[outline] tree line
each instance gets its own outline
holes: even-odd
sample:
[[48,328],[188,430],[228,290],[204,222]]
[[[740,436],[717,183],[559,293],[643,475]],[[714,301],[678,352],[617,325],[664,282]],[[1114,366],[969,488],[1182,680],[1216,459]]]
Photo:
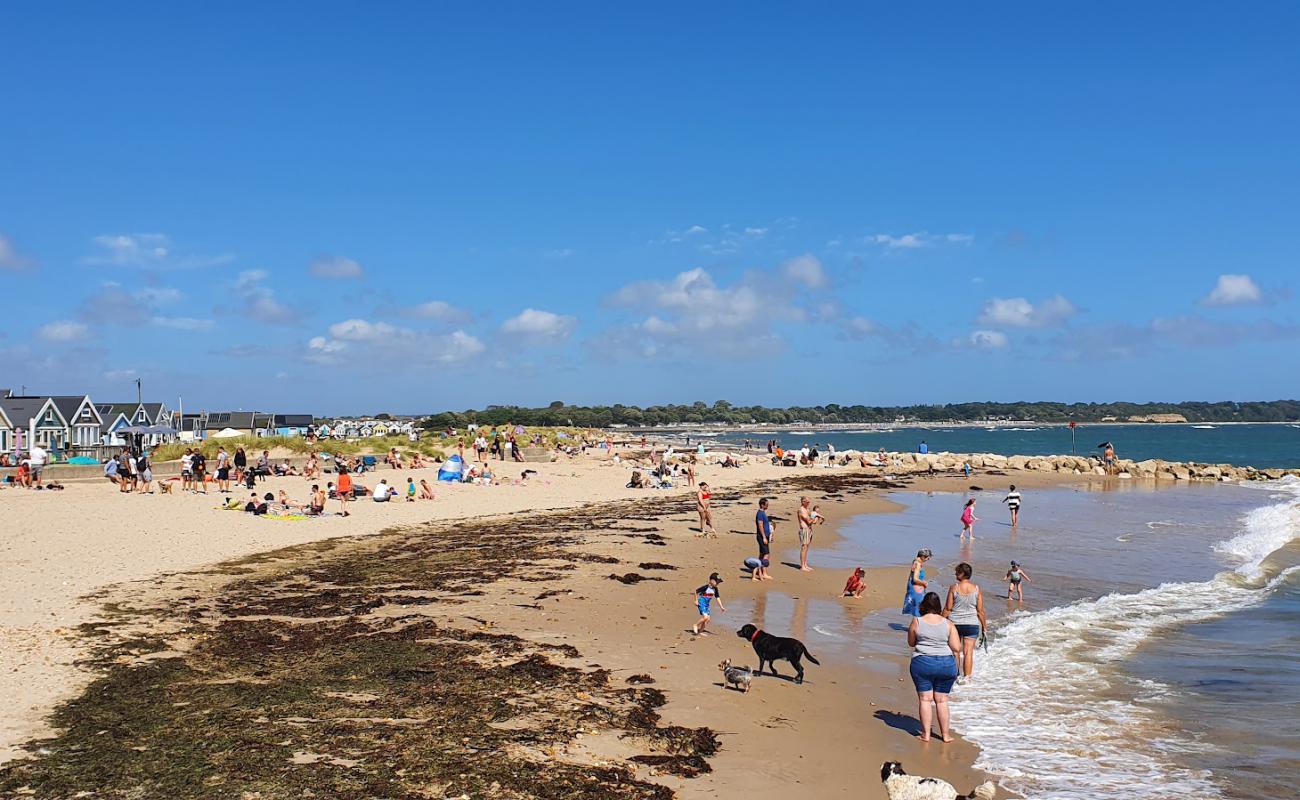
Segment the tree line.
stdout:
[[758,424],[790,425],[808,423],[913,423],[978,422],[990,420],[1023,420],[1041,423],[1094,423],[1157,414],[1180,414],[1190,422],[1300,422],[1300,400],[1257,401],[1253,402],[1099,403],[1020,402],[1003,403],[981,402],[936,405],[880,406],[827,404],[823,406],[772,408],[761,406],[734,406],[727,402],[657,405],[644,408],[619,404],[607,406],[570,406],[559,400],[540,408],[494,405],[481,410],[449,411],[434,414],[425,421],[426,428],[464,427],[469,424],[492,426],[509,422],[531,426],[565,426],[592,427],[722,423],[741,425]]

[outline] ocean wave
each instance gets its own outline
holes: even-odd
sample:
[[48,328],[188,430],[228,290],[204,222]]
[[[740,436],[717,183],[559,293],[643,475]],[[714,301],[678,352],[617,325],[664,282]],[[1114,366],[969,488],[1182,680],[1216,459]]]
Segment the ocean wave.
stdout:
[[1300,571],[1295,565],[1270,578],[1263,565],[1269,555],[1300,536],[1300,480],[1283,491],[1284,501],[1245,514],[1242,533],[1214,548],[1239,564],[1207,581],[1174,583],[1132,594],[1113,594],[1031,614],[1017,613],[996,634],[996,643],[976,661],[976,682],[962,689],[952,708],[955,729],[982,748],[978,767],[1004,777],[1006,785],[1023,795],[1044,800],[1091,800],[1108,795],[1136,800],[1165,800],[1171,797],[1221,798],[1210,772],[1180,766],[1172,756],[1204,749],[1174,725],[1164,722],[1146,703],[1170,689],[1152,681],[1140,687],[1114,669],[1161,630],[1216,618],[1262,603],[1275,588]]
[[1214,545],[1215,551],[1239,563],[1235,571],[1247,579],[1258,580],[1263,574],[1263,563],[1268,556],[1300,535],[1300,495],[1300,480],[1289,477],[1272,484],[1272,488],[1280,489],[1278,496],[1284,498],[1282,502],[1252,510],[1243,517],[1244,531],[1232,539]]

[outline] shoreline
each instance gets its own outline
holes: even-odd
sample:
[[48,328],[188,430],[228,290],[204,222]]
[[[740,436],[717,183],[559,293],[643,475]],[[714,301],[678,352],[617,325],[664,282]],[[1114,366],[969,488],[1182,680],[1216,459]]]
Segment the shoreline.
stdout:
[[[666,779],[683,797],[724,785],[730,790],[741,784],[753,781],[752,792],[761,793],[780,786],[788,787],[793,775],[804,775],[805,763],[797,770],[774,770],[765,776],[762,770],[755,771],[753,760],[734,747],[728,747],[728,741],[764,741],[763,748],[778,747],[790,734],[787,727],[800,710],[816,701],[820,701],[819,713],[825,716],[821,726],[834,729],[842,726],[880,728],[873,720],[865,722],[846,713],[846,705],[842,701],[843,690],[813,693],[802,691],[818,684],[837,686],[862,682],[861,669],[853,665],[829,665],[825,669],[809,666],[809,683],[802,688],[769,679],[757,681],[765,689],[770,685],[775,687],[771,692],[774,706],[778,709],[769,720],[785,720],[769,726],[752,719],[738,721],[734,731],[721,731],[723,749],[711,761],[714,771],[711,775],[688,780]],[[662,558],[680,569],[662,574],[670,576],[661,587],[658,580],[625,587],[608,580],[600,573],[601,565],[596,565],[595,575],[585,575],[583,591],[589,592],[595,605],[594,614],[602,613],[608,617],[615,609],[626,608],[627,619],[633,618],[632,610],[654,607],[652,626],[671,632],[670,617],[675,623],[682,614],[690,617],[689,603],[682,601],[683,610],[659,610],[656,598],[662,598],[664,589],[687,594],[700,582],[700,571],[706,576],[705,564],[675,563],[684,554],[695,560],[712,561],[717,569],[729,569],[726,564],[738,560],[732,555],[721,561],[718,554],[735,547],[726,533],[716,540],[698,540],[686,537],[682,532],[693,515],[689,511],[673,522],[674,534],[670,548],[647,547],[641,555],[646,557],[665,556],[673,550],[672,558]],[[661,680],[669,702],[662,712],[675,724],[689,725],[706,724],[711,714],[736,713],[735,702],[725,693],[718,692],[712,668],[724,653],[736,657],[733,620],[725,620],[725,615],[714,619],[719,626],[719,636],[700,639],[687,648],[674,643],[682,656],[688,648],[692,653],[709,653],[708,657],[684,670],[671,669],[662,671],[675,676],[677,672],[690,673],[690,681],[686,675]],[[971,745],[946,746],[945,751],[933,754],[918,753],[911,737],[891,728],[895,741],[886,733],[867,735],[856,749],[848,748],[858,756],[904,756],[919,774],[922,768],[939,777],[949,776],[959,784],[973,774],[974,749]],[[740,470],[711,470],[707,476],[717,489],[741,485],[766,484],[776,497],[797,494],[799,490],[795,485],[801,480],[835,479],[854,476],[862,480],[878,480],[876,476],[855,468],[827,470],[794,470],[756,465]],[[628,648],[626,631],[620,630],[593,630],[578,648],[584,659],[599,663],[601,669],[610,668],[620,657],[637,651]],[[863,614],[875,609],[897,605],[897,593],[887,588],[901,583],[901,566],[869,569],[868,580],[873,589],[860,601]],[[886,511],[888,505],[873,492],[870,497],[854,497],[832,511],[837,522],[820,527],[818,533],[821,546],[833,545],[838,521],[856,514]],[[905,479],[909,490],[962,491],[968,482],[960,476],[934,478],[911,476]],[[342,537],[339,541],[346,543],[362,542],[371,537],[373,532],[344,529],[330,531],[323,542],[319,536],[307,536],[304,542],[322,542],[315,545],[304,544],[308,549],[317,548],[323,553],[332,547],[327,540],[336,537]],[[834,762],[846,756],[842,744],[832,739],[818,750],[824,752],[822,760],[805,758],[800,760],[816,762],[816,771],[829,770],[832,775],[846,764]],[[537,621],[528,619],[537,609],[528,608],[515,612],[520,616],[503,618],[493,626],[506,631],[540,633],[531,627]],[[834,571],[819,571],[811,576],[817,596],[835,596],[844,577]],[[644,494],[630,490],[619,492],[606,480],[602,480],[607,496],[612,489],[614,494],[653,502],[657,500],[689,502],[689,496],[685,492]],[[1023,485],[1053,485],[1080,480],[1079,476],[1026,474],[1014,476]],[[111,596],[128,596],[141,590],[140,577],[130,577],[125,582],[112,580],[119,588],[104,593],[102,587],[97,587],[103,600]],[[801,586],[792,580],[780,580],[786,570],[778,570],[778,582],[765,588],[778,595],[791,591],[788,587],[807,595],[807,582]],[[69,682],[67,673],[57,699],[70,699],[89,676],[80,673]],[[734,523],[743,533],[745,555],[752,546],[752,532],[745,531],[745,515],[749,513],[748,524],[752,526],[752,508],[748,505],[740,505],[740,522]],[[160,577],[146,578],[141,583],[174,584],[175,589],[186,583],[195,575],[164,574]],[[716,512],[719,530],[732,529],[727,523],[737,512],[736,507],[719,505]],[[754,588],[730,577],[726,583],[732,597],[743,596]],[[618,479],[614,486],[620,486],[624,470],[602,469],[597,461],[595,466],[587,464],[583,476],[589,479],[595,470],[607,472]],[[248,556],[266,552],[265,541],[255,539],[240,543]],[[907,714],[908,705],[914,705],[914,695],[908,704],[904,698],[911,692],[909,687],[903,691],[904,700],[887,701],[897,710],[891,713]],[[498,587],[508,593],[535,589],[536,584],[523,583],[511,586],[505,583]],[[789,540],[793,533],[789,518],[791,512],[781,513],[776,515],[788,517],[786,523],[779,528],[778,535]],[[553,516],[559,520],[581,507],[562,502],[551,507],[565,509]],[[879,710],[884,710],[887,702],[883,696],[896,688],[883,681],[877,688],[883,694],[879,701]],[[434,524],[443,524],[454,518],[478,521],[496,518],[465,514],[459,517],[451,517]],[[93,619],[87,612],[99,611],[79,602],[82,624]],[[454,487],[495,493],[504,487]],[[502,617],[499,600],[487,606],[495,616]],[[607,558],[623,558],[627,544],[619,541],[618,556],[607,554]],[[571,462],[545,466],[557,467],[557,472],[577,465]],[[384,522],[384,530],[392,531],[389,520],[372,518],[366,522]],[[85,658],[84,647],[72,647],[76,658]],[[437,505],[421,509],[421,504],[410,504],[423,512]],[[210,559],[190,568],[200,567],[218,559]],[[48,665],[38,665],[37,672],[46,672]],[[5,732],[13,743],[14,738],[12,729]],[[906,662],[901,650],[897,664]],[[250,523],[275,524],[264,521],[245,520]],[[465,604],[472,607],[480,601],[470,600]],[[523,503],[521,510],[532,507],[532,503]],[[699,704],[692,709],[687,707],[693,700]],[[28,738],[34,732],[29,728],[23,738]],[[112,495],[111,487],[99,487]],[[173,573],[170,568],[154,572]],[[560,606],[564,598],[551,601]],[[519,499],[530,500],[534,499],[521,494]],[[602,551],[596,548],[591,554],[600,555]],[[643,651],[639,656],[643,659],[650,657]],[[777,627],[781,622],[775,619],[772,626]],[[571,604],[577,607],[581,616],[581,604]],[[695,684],[703,681],[707,689]],[[1090,480],[1092,476],[1083,476],[1082,481]],[[243,520],[245,515],[230,515]],[[61,628],[66,633],[74,626]],[[666,613],[668,617],[658,618],[660,613]],[[759,701],[767,706],[768,698]],[[752,651],[744,651],[747,656],[752,656]],[[514,487],[525,491],[530,487]],[[745,663],[742,656],[736,663]],[[713,659],[713,654],[719,654],[719,659]],[[580,567],[578,571],[591,571]],[[752,693],[746,700],[756,697]],[[834,502],[829,499],[821,502]]]

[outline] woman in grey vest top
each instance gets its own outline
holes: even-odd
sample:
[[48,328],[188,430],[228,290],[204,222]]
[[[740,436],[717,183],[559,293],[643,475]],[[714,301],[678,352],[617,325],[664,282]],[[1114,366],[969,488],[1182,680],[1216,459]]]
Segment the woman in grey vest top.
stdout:
[[954,624],[961,641],[962,652],[958,654],[961,674],[957,681],[958,685],[970,682],[973,669],[973,660],[977,643],[986,622],[980,587],[971,581],[973,572],[970,564],[963,562],[955,567],[956,584],[949,588],[944,614]]
[[908,644],[914,649],[909,670],[917,692],[921,727],[920,740],[930,741],[932,718],[937,717],[940,739],[945,742],[953,741],[949,731],[949,711],[947,699],[957,675],[956,655],[962,649],[955,625],[941,614],[942,606],[937,592],[927,592],[921,602],[919,608],[920,615],[912,620],[907,633]]

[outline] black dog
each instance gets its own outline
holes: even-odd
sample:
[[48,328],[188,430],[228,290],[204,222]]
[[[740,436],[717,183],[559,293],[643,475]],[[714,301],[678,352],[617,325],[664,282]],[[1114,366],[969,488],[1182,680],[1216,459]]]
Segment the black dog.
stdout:
[[737,631],[737,636],[750,640],[759,659],[758,673],[762,673],[764,663],[768,664],[772,675],[779,676],[775,669],[775,660],[788,660],[797,672],[795,682],[801,684],[805,673],[799,660],[805,655],[814,665],[820,663],[799,639],[775,636],[762,631],[752,624],[746,624]]

